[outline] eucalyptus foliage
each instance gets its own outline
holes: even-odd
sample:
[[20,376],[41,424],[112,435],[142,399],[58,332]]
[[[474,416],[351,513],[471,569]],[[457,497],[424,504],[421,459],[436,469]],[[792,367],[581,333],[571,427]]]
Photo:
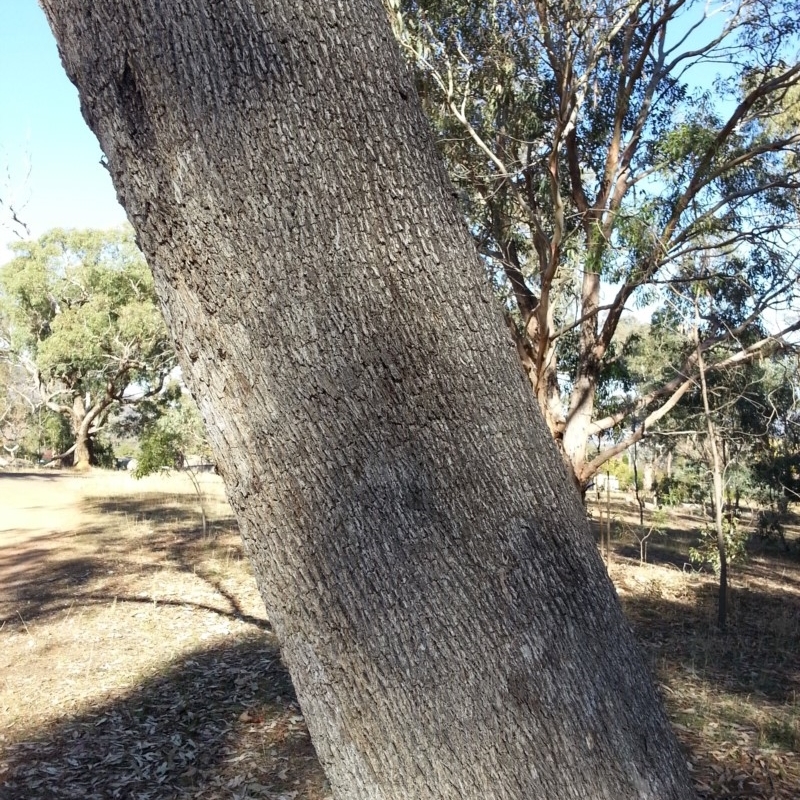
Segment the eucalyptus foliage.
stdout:
[[156,302],[151,273],[135,244],[131,230],[127,229],[104,231],[53,230],[36,240],[11,244],[14,257],[0,269],[0,314],[4,323],[7,353],[27,369],[45,407],[70,421],[73,443],[67,454],[81,464],[92,460],[92,440],[105,424],[113,408],[157,394],[176,360]]
[[[793,309],[797,288],[800,168],[798,28],[800,21],[795,1],[610,0],[557,3],[539,0],[386,0],[397,36],[415,68],[420,91],[488,273],[504,303],[511,331],[550,429],[584,485],[605,462],[658,426],[697,378],[697,358],[684,333],[692,318],[679,296],[697,280],[726,299],[715,305],[716,323],[706,325],[700,351],[709,372],[726,368],[735,352],[754,359],[785,345],[786,336],[800,327]],[[625,373],[624,315],[648,307],[685,342],[649,389],[632,395]],[[616,427],[628,435],[608,438],[604,452],[589,458],[586,439],[606,434]],[[768,331],[764,319],[769,313],[784,327]]]

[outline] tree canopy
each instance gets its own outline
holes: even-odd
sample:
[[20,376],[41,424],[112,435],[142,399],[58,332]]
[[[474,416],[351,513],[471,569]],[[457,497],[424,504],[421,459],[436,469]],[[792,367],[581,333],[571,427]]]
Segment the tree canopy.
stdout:
[[72,457],[76,465],[93,463],[93,439],[106,423],[113,408],[120,404],[133,403],[157,393],[175,364],[174,354],[155,297],[151,272],[137,248],[130,229],[106,231],[77,231],[53,230],[36,240],[11,244],[14,258],[0,269],[0,311],[7,343],[7,356],[26,368],[44,407],[68,420],[73,444],[61,456]]
[[[714,324],[706,325],[700,351],[710,374],[742,359],[756,358],[786,344],[786,336],[800,327],[788,310],[796,298],[800,172],[798,115],[798,17],[795,3],[745,0],[722,4],[677,0],[549,3],[542,0],[387,0],[395,31],[416,70],[420,92],[489,275],[504,302],[509,326],[552,434],[560,444],[579,482],[585,484],[603,463],[653,429],[697,380],[697,355],[692,347],[641,394],[608,412],[597,400],[604,386],[619,380],[625,355],[620,326],[627,311],[643,307],[668,316],[677,291],[698,280],[724,291],[729,303]],[[621,426],[629,432],[590,458],[587,439]],[[632,416],[644,422],[633,431]],[[763,322],[772,313],[772,328]]]

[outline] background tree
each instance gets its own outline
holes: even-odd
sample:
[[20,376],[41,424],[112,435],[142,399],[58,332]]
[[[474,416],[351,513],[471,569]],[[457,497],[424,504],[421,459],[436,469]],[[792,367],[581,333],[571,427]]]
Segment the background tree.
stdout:
[[205,0],[126,0],[90,5],[83,0],[44,0],[67,72],[79,88],[84,113],[108,157],[109,170],[150,262],[184,373],[208,425],[209,437],[311,734],[337,798],[415,799],[688,800],[693,796],[685,765],[590,536],[582,504],[524,383],[379,0],[336,4],[318,0],[257,0],[209,5]]
[[749,472],[753,495],[760,503],[756,521],[756,532],[763,539],[778,538],[784,549],[789,550],[789,543],[785,535],[785,525],[790,504],[800,502],[800,414],[797,409],[800,398],[800,367],[797,356],[793,354],[771,363],[762,383],[766,397],[766,418],[767,435],[761,440],[761,447],[752,454]]
[[718,596],[718,625],[721,630],[725,629],[727,619],[728,563],[727,545],[723,517],[724,487],[724,463],[722,453],[722,443],[718,436],[718,430],[713,417],[703,353],[700,336],[700,316],[698,299],[695,295],[695,324],[693,330],[696,350],[700,393],[706,427],[712,489],[712,498],[718,560],[719,591]]
[[3,450],[0,454],[1,463],[14,462],[31,428],[32,417],[36,406],[36,400],[31,391],[27,376],[12,360],[8,351],[0,346],[0,442]]
[[[709,374],[727,365],[742,330],[724,330],[690,351],[677,371],[611,414],[598,407],[598,391],[615,374],[620,354],[620,327],[626,311],[638,305],[662,306],[673,284],[684,280],[684,259],[706,255],[707,274],[690,277],[734,282],[739,286],[744,320],[757,320],[772,310],[790,308],[796,294],[800,133],[791,123],[796,110],[798,20],[794,3],[745,0],[718,5],[690,0],[611,0],[601,3],[552,3],[545,0],[387,0],[397,35],[416,68],[421,92],[488,273],[504,300],[508,321],[545,418],[580,484],[585,485],[607,460],[633,444],[673,407],[697,378],[701,354]],[[749,344],[743,358],[775,349],[799,324],[791,316],[780,333]],[[622,424],[629,435],[589,457],[587,440]],[[748,276],[718,268],[738,260],[749,263]]]
[[156,306],[151,272],[135,245],[131,229],[111,231],[52,231],[37,240],[11,244],[15,257],[0,269],[0,312],[6,321],[9,354],[27,369],[45,407],[69,421],[73,444],[57,457],[71,458],[76,466],[87,466],[95,462],[94,444],[96,435],[108,421],[111,411],[120,404],[134,403],[158,393],[176,360],[161,316]]
[[[650,327],[637,329],[634,340],[627,342],[625,365],[632,398],[648,392],[668,375],[678,372],[694,352],[699,373],[670,414],[649,430],[655,442],[667,442],[667,448],[682,457],[693,473],[693,496],[679,496],[672,479],[662,480],[659,494],[662,501],[679,499],[701,501],[704,509],[709,497],[711,522],[701,533],[701,545],[692,550],[694,560],[712,564],[720,579],[718,624],[725,628],[728,565],[744,558],[749,533],[740,522],[740,500],[745,492],[755,501],[753,489],[758,479],[753,467],[774,452],[776,443],[781,441],[796,404],[797,382],[787,368],[796,358],[787,351],[779,360],[745,356],[754,343],[757,347],[766,337],[763,320],[750,318],[741,296],[741,284],[732,279],[735,274],[748,281],[747,264],[735,259],[730,265],[719,264],[712,278],[703,280],[710,273],[705,256],[699,264],[688,260],[683,266],[684,281],[676,282],[670,287],[670,301],[654,316]],[[702,343],[715,342],[717,363],[725,363],[727,368],[708,373]],[[737,341],[732,343],[725,336],[730,330],[738,330]]]

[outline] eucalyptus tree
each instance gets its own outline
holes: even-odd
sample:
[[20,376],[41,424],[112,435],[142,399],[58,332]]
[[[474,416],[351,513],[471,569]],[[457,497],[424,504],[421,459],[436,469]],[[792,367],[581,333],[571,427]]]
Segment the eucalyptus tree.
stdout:
[[175,363],[174,351],[155,301],[151,272],[135,244],[131,229],[104,231],[53,230],[36,240],[11,243],[13,258],[0,269],[0,313],[5,321],[7,344],[6,355],[28,371],[43,406],[70,421],[72,445],[56,457],[71,460],[78,468],[93,464],[94,438],[107,422],[113,409],[157,394]]
[[[754,466],[768,462],[777,442],[793,433],[786,428],[796,409],[797,384],[789,367],[797,356],[789,351],[778,358],[764,358],[758,347],[768,337],[764,321],[751,318],[743,287],[756,284],[766,271],[765,266],[732,259],[729,264],[717,263],[712,277],[705,257],[685,260],[680,273],[684,279],[671,284],[669,301],[654,317],[649,329],[630,349],[628,361],[634,396],[645,394],[693,358],[698,372],[671,412],[650,430],[657,441],[668,441],[670,448],[694,465],[704,495],[711,498],[712,525],[704,531],[703,545],[692,552],[693,558],[713,564],[719,578],[718,625],[726,628],[728,565],[744,557],[748,532],[738,524],[737,514],[741,492],[751,489],[758,478]],[[726,369],[707,370],[706,352],[713,352],[718,364],[726,363]],[[738,332],[734,342],[728,336],[730,330]],[[703,344],[713,342],[715,347],[704,349]]]
[[777,505],[785,510],[790,503],[800,502],[800,360],[796,353],[770,364],[769,372],[764,382],[769,412],[769,431],[759,451],[755,453],[751,466],[753,482],[770,501],[781,500]]
[[214,3],[203,0],[44,0],[45,8],[86,117],[108,157],[109,171],[149,260],[187,382],[197,400],[276,634],[334,796],[356,800],[523,800],[690,800],[692,792],[685,765],[587,529],[584,510],[520,373],[380,1],[266,0]]
[[[396,34],[415,67],[420,90],[486,268],[504,300],[509,325],[552,436],[558,441],[579,483],[584,485],[604,462],[631,445],[674,407],[698,375],[698,353],[693,349],[677,371],[614,413],[603,413],[596,404],[598,389],[618,366],[620,323],[628,309],[662,304],[688,257],[705,254],[710,276],[734,257],[764,267],[752,282],[734,274],[751,319],[792,303],[796,292],[800,134],[797,128],[798,16],[795,2],[662,0],[612,0],[559,3],[537,0],[386,0]],[[707,371],[725,366],[741,332],[732,328],[699,345]],[[587,440],[621,424],[630,433],[598,454],[588,455]],[[792,317],[782,330],[751,345],[746,357],[772,350],[798,325]],[[633,432],[632,416],[643,422]]]

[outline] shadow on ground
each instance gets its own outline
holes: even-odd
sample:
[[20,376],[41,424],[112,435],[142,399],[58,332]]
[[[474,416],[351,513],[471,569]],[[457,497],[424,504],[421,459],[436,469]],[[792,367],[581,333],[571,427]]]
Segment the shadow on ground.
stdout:
[[77,609],[114,602],[148,605],[154,601],[150,596],[131,596],[117,589],[113,576],[117,573],[127,581],[134,573],[142,575],[168,570],[191,573],[206,583],[219,603],[199,603],[182,598],[178,600],[158,599],[161,604],[196,608],[268,629],[266,620],[244,612],[233,593],[226,589],[218,575],[202,567],[203,557],[213,550],[219,533],[235,531],[237,522],[231,513],[215,517],[208,533],[203,536],[197,509],[191,507],[192,500],[181,502],[167,495],[151,494],[134,498],[86,499],[83,504],[87,517],[96,521],[83,526],[78,534],[54,533],[38,536],[34,543],[22,548],[0,550],[0,573],[8,576],[0,590],[0,620],[16,625],[44,621],[68,609]]
[[0,480],[25,482],[34,481],[44,483],[53,483],[62,480],[74,479],[77,475],[76,473],[64,471],[19,471],[13,472],[2,470],[0,472]]
[[698,585],[688,603],[659,598],[657,591],[625,600],[626,613],[662,687],[672,723],[686,751],[699,794],[706,800],[746,797],[755,800],[797,800],[800,794],[800,599],[797,595],[735,586],[729,593],[729,623],[725,633],[716,628],[717,593],[713,582]]
[[[730,568],[727,625],[724,632],[717,627],[719,589],[716,576],[709,570],[698,571],[692,564],[688,549],[697,545],[697,533],[692,530],[670,529],[647,546],[648,566],[675,568],[665,572],[653,572],[646,590],[623,596],[623,604],[641,642],[652,655],[654,664],[681,670],[700,677],[725,691],[756,696],[779,703],[794,702],[800,691],[800,595],[796,590],[800,585],[800,565],[794,553],[753,540],[747,562]],[[623,562],[632,567],[639,565],[639,546],[623,538],[612,543],[613,563]],[[684,587],[679,600],[668,590],[671,575]]]
[[327,788],[288,677],[271,636],[257,634],[232,646],[220,646],[192,653],[125,696],[48,728],[25,734],[26,740],[7,744],[0,765],[0,800],[48,800],[61,798],[162,800],[294,796],[317,800],[327,796]]
[[705,583],[696,588],[694,603],[676,603],[659,597],[655,594],[633,598],[624,604],[642,645],[650,652],[655,666],[672,668],[700,678],[722,690],[748,696],[755,696],[777,703],[793,703],[800,694],[800,596],[734,586],[729,592],[729,619],[726,632],[722,632],[716,627],[717,589],[713,584]]

